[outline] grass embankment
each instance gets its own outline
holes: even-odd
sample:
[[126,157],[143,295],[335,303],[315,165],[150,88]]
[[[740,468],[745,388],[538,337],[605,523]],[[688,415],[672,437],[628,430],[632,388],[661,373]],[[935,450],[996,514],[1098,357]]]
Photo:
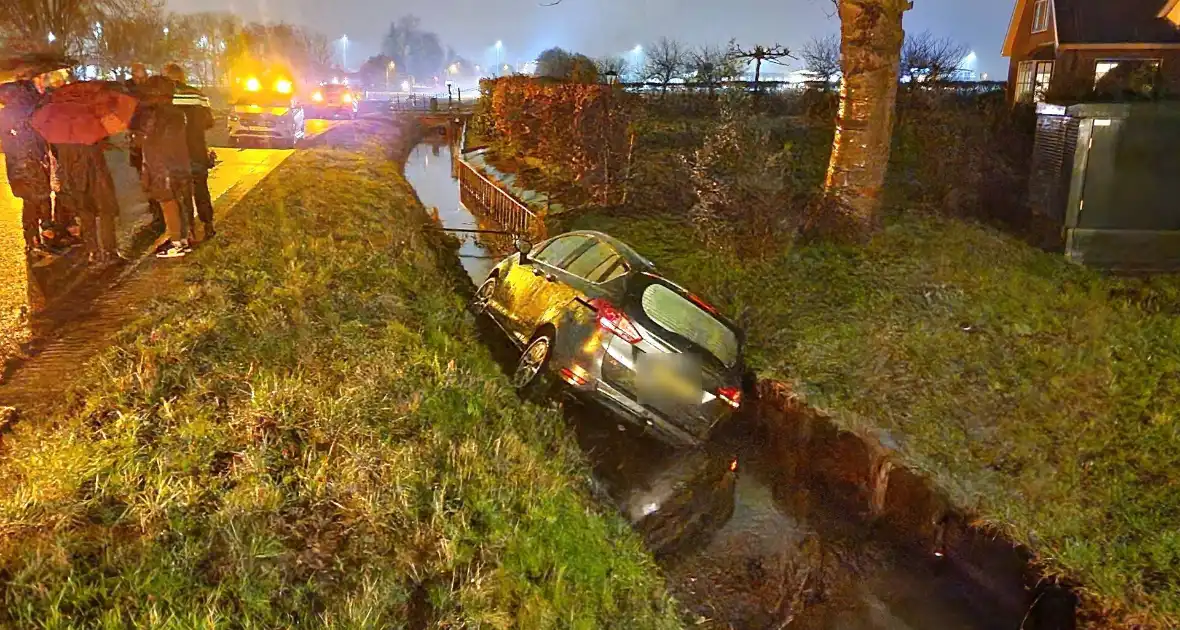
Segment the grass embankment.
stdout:
[[1150,281],[1108,279],[975,223],[913,215],[893,218],[868,247],[799,246],[759,262],[710,254],[696,244],[684,221],[586,216],[572,227],[602,229],[628,241],[677,278],[715,300],[728,313],[749,312],[751,359],[762,377],[794,382],[814,406],[829,409],[844,426],[887,433],[912,465],[931,474],[964,507],[977,509],[983,521],[1031,548],[1048,570],[1079,581],[1092,609],[1153,627],[1180,627],[1180,353],[1180,285],[1172,279]]
[[190,269],[187,287],[160,300],[145,317],[118,336],[112,349],[78,376],[75,393],[49,418],[26,418],[4,439],[0,477],[0,574],[5,584],[0,625],[57,627],[520,627],[641,628],[675,626],[677,620],[653,563],[624,522],[589,498],[583,461],[556,412],[519,403],[465,315],[448,263],[419,228],[428,221],[383,145],[351,150],[321,149],[297,153],[234,209],[217,241],[181,263]]

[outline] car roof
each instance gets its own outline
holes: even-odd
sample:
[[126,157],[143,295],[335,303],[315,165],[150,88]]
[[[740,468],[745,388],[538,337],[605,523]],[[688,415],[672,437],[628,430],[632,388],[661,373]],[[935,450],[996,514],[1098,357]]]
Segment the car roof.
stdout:
[[579,230],[565,233],[557,236],[580,235],[589,236],[603,241],[612,246],[631,267],[636,271],[654,271],[655,267],[654,263],[639,254],[635,249],[618,239],[602,232],[586,230]]

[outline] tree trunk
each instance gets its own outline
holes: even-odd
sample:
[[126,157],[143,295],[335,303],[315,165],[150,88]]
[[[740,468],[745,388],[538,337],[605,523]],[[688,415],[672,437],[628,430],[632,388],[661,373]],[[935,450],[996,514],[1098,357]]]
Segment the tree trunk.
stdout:
[[858,241],[867,238],[878,224],[878,215],[890,155],[902,44],[904,39],[902,16],[913,4],[908,0],[839,0],[843,78],[839,111],[831,158],[825,186],[826,200],[819,222],[824,230],[832,230]]
[[760,72],[762,60],[761,58],[756,58],[756,63],[755,82],[755,92],[760,94]]

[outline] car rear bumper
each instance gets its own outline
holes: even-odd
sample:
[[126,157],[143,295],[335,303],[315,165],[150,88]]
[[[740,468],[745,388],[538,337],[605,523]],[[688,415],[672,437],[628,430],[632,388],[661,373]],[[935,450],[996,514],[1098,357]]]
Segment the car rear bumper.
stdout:
[[580,388],[571,384],[577,394],[600,404],[620,415],[630,419],[668,442],[685,447],[698,447],[703,443],[702,439],[679,427],[663,416],[639,404],[624,393],[603,381],[595,381],[586,387]]

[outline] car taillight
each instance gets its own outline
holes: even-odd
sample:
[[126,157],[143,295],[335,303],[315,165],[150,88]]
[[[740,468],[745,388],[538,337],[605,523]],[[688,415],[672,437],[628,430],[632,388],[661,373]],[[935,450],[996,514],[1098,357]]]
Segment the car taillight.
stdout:
[[596,299],[591,301],[591,305],[597,309],[597,321],[599,326],[605,330],[614,334],[629,343],[634,344],[639,342],[642,338],[629,318],[619,309],[603,299]]
[[739,408],[741,404],[742,392],[739,387],[724,387],[717,390],[718,397],[735,409]]

